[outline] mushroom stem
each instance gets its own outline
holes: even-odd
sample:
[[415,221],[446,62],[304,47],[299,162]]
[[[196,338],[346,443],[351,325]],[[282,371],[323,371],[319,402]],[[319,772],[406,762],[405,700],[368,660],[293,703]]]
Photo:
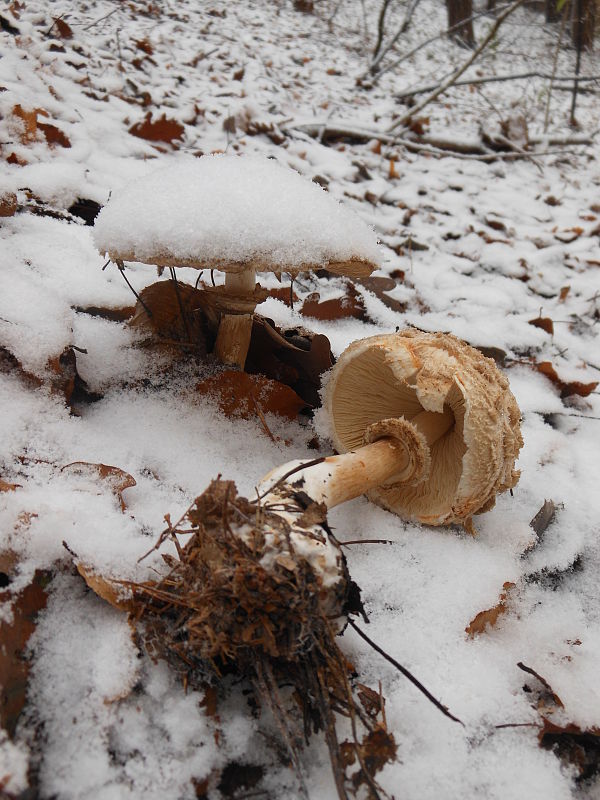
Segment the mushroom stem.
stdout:
[[[409,451],[401,438],[386,436],[354,451],[326,458],[323,462],[305,469],[299,468],[290,479],[291,484],[307,494],[312,500],[325,504],[328,509],[384,484],[390,477],[402,474],[402,481],[410,481],[413,469]],[[424,437],[429,447],[447,433],[454,424],[454,414],[446,409],[442,413],[422,411],[408,422]],[[287,464],[266,476],[262,483],[287,473],[291,465]],[[304,481],[299,488],[298,481]]]
[[[250,344],[253,314],[228,314],[225,310],[221,317],[214,352],[217,358],[224,363],[237,365],[243,370]],[[251,268],[241,273],[227,273],[225,280],[225,290],[221,296],[222,302],[229,295],[236,296],[251,297],[254,293],[256,282],[255,270]]]

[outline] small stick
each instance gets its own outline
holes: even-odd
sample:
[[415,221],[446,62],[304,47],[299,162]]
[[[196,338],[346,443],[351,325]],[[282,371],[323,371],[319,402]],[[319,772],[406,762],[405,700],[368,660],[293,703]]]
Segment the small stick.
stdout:
[[377,652],[396,668],[420,691],[446,716],[464,727],[464,723],[450,712],[448,708],[439,701],[404,667],[397,661],[389,655],[372,640],[349,618],[348,623],[358,634],[362,638]]
[[257,401],[252,388],[249,389],[249,394],[255,408],[255,410],[262,424],[265,431],[269,437],[273,442],[277,442],[276,438],[270,430],[267,424],[266,420],[262,411]]
[[93,22],[87,26],[81,29],[85,31],[89,30],[100,22],[108,18],[119,10],[118,6],[111,11]]
[[129,281],[125,273],[125,266],[123,261],[119,259],[115,262],[122,276],[129,287],[138,301],[139,301],[150,318],[152,318],[152,313],[151,311],[141,297],[136,291]]
[[187,316],[185,312],[180,292],[178,281],[177,282],[176,272],[174,267],[169,267],[171,278],[173,282],[181,316],[187,336],[187,337],[190,342],[192,338],[188,323]]

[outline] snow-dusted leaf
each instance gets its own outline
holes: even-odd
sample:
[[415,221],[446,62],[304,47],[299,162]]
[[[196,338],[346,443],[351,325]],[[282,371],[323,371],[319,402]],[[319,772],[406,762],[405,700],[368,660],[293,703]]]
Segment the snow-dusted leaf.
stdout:
[[183,138],[184,130],[184,126],[177,121],[166,117],[166,113],[154,120],[152,118],[152,113],[148,112],[143,122],[136,123],[128,130],[132,135],[153,142],[158,142],[171,143],[175,140]]
[[512,582],[505,582],[503,585],[503,590],[500,595],[499,602],[493,607],[480,612],[473,618],[465,630],[468,635],[472,638],[483,633],[488,626],[493,627],[495,626],[500,616],[507,612],[507,604],[511,591],[516,585]]
[[224,414],[228,417],[238,417],[249,419],[266,412],[274,413],[289,419],[295,419],[300,411],[308,405],[288,386],[260,375],[250,375],[245,372],[230,370],[225,370],[200,382],[197,386],[197,391],[203,395],[213,396]]
[[105,483],[115,495],[118,499],[121,511],[125,511],[127,507],[123,495],[124,490],[132,487],[136,485],[136,480],[128,473],[117,467],[103,464],[78,461],[79,462],[73,462],[62,467],[62,472],[66,472],[74,475],[90,477],[95,480],[101,485]]

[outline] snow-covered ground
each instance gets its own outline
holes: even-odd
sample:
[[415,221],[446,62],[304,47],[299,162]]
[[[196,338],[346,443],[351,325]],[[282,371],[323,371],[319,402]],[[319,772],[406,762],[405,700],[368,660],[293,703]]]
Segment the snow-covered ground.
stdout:
[[[350,573],[362,589],[371,637],[408,668],[465,723],[464,728],[445,718],[392,667],[348,629],[339,643],[364,683],[376,689],[381,680],[388,726],[399,745],[397,760],[381,773],[381,785],[396,798],[598,798],[598,777],[576,784],[582,755],[597,768],[600,718],[600,525],[600,400],[590,384],[600,379],[597,325],[600,318],[600,171],[597,146],[569,146],[567,152],[530,159],[491,161],[412,152],[392,143],[311,138],[298,125],[327,122],[384,131],[406,110],[393,96],[442,77],[468,55],[448,42],[424,48],[370,89],[356,83],[368,65],[365,18],[372,46],[378,4],[317,2],[314,15],[298,13],[291,2],[46,2],[30,0],[2,6],[0,85],[0,559],[10,581],[1,598],[2,673],[7,678],[19,598],[43,571],[48,598],[26,647],[30,661],[27,701],[12,739],[0,737],[0,792],[47,798],[184,798],[200,796],[205,779],[217,798],[220,771],[230,764],[263,767],[257,796],[292,799],[299,792],[292,771],[283,763],[272,722],[253,713],[242,685],[227,685],[216,717],[207,714],[202,692],[184,691],[176,675],[137,651],[125,616],[95,596],[73,569],[68,547],[102,574],[146,578],[159,559],[137,563],[163,529],[166,512],[176,520],[211,479],[222,472],[246,495],[273,466],[295,458],[314,458],[315,425],[326,454],[325,422],[267,417],[271,440],[259,419],[230,419],[194,387],[214,367],[173,361],[170,353],[141,346],[139,332],[92,310],[130,307],[135,301],[114,264],[107,268],[74,204],[79,199],[104,205],[112,192],[180,156],[220,152],[265,154],[319,182],[374,229],[380,241],[386,292],[357,284],[364,314],[331,320],[311,319],[272,296],[258,310],[281,326],[304,326],[328,336],[336,356],[354,339],[409,326],[454,333],[500,360],[522,411],[521,481],[491,512],[476,519],[476,539],[458,529],[429,528],[400,519],[359,498],[331,512],[330,522],[341,540],[388,539],[394,544],[358,544],[346,548]],[[542,135],[548,81],[532,80],[456,88],[422,112],[431,138],[473,141],[481,124],[524,114],[531,135]],[[471,76],[552,70],[557,29],[540,25],[540,13],[520,8],[505,23],[497,43],[472,67]],[[314,800],[336,797],[325,743],[316,736],[303,755],[308,787]],[[433,0],[422,0],[397,56],[444,26],[444,8]],[[69,346],[93,400],[65,404],[66,367],[57,361]],[[344,281],[303,274],[293,286],[301,300],[316,290],[324,301],[344,293]],[[567,137],[570,94],[558,89],[551,96],[549,133]],[[109,478],[72,462],[116,466],[136,479],[120,501]],[[578,97],[579,134],[592,133],[600,124],[597,94]],[[563,738],[559,753],[539,746],[544,719],[588,738]],[[546,499],[555,501],[557,514],[538,541],[529,523]],[[465,631],[480,612],[496,607],[504,592],[504,614],[478,634]],[[137,292],[157,279],[152,267],[131,263],[125,273]],[[571,75],[575,54],[563,49],[556,74]],[[585,55],[582,72],[598,74],[598,55]],[[485,15],[475,22],[480,40],[492,22]],[[280,287],[275,275],[260,275],[263,287]],[[197,270],[180,269],[180,279],[194,284]]]

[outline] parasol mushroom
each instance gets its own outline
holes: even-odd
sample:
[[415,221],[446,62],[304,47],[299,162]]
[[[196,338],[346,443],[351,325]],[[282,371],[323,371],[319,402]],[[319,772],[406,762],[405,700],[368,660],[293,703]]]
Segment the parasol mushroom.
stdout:
[[334,273],[354,278],[368,276],[381,262],[374,232],[352,212],[338,203],[320,187],[270,159],[253,156],[230,156],[180,157],[172,164],[132,183],[114,194],[96,219],[94,234],[96,248],[122,267],[124,261],[142,262],[173,270],[177,266],[224,271],[225,285],[207,288],[218,327],[215,354],[223,362],[244,366],[250,340],[254,309],[268,295],[256,282],[256,272],[288,273],[293,276],[301,272],[324,268]]
[[452,335],[423,333],[414,329],[395,334],[381,335],[357,341],[344,352],[332,370],[325,397],[334,446],[345,455],[330,457],[310,468],[301,468],[302,461],[282,466],[266,476],[265,483],[276,481],[295,468],[294,487],[301,481],[305,492],[314,500],[331,507],[363,493],[388,510],[433,525],[459,523],[472,530],[471,516],[493,508],[496,494],[514,487],[520,475],[513,467],[522,444],[519,409],[507,381],[493,361]]

